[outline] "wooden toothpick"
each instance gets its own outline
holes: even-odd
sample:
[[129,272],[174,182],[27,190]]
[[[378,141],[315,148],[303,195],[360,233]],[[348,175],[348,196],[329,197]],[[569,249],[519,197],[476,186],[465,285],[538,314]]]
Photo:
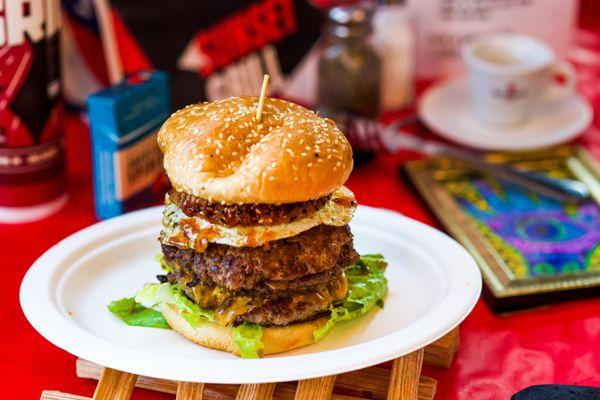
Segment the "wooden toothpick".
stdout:
[[263,106],[264,108],[264,101],[266,97],[266,93],[270,78],[269,74],[265,74],[263,79],[261,91],[259,99],[259,101],[256,113],[256,119],[259,123],[261,121]]

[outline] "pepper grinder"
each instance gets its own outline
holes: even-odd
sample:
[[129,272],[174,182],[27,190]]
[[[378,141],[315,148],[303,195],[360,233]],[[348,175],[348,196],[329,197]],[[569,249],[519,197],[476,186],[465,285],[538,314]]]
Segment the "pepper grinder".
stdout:
[[374,12],[374,6],[372,2],[363,1],[357,3],[340,5],[330,9],[328,13],[328,20],[324,28],[323,37],[323,45],[318,64],[318,99],[321,107],[344,111],[353,114],[374,118],[379,117],[380,107],[381,60],[370,40],[373,29],[372,21]]

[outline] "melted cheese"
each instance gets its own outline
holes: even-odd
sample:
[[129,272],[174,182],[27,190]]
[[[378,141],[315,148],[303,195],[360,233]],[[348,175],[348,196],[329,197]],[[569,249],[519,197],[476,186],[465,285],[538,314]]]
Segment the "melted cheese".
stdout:
[[229,227],[212,223],[199,216],[189,217],[182,212],[177,205],[168,201],[165,208],[163,220],[163,229],[161,233],[161,241],[166,244],[172,245],[182,248],[192,248],[201,253],[209,243],[217,243],[237,247],[246,247],[261,246],[268,242],[294,236],[321,224],[336,226],[342,226],[349,223],[355,210],[354,195],[350,190],[342,186],[331,197],[323,207],[311,215],[299,220],[283,224],[264,226],[239,226]]
[[[190,287],[189,283],[193,277],[189,272],[181,277],[179,284],[192,299],[203,308],[211,308],[215,310],[215,320],[222,325],[230,325],[240,316],[269,301],[269,298],[256,298],[246,295],[242,295],[219,286],[199,281]],[[322,309],[327,309],[331,303],[344,299],[348,290],[348,284],[346,274],[342,272],[327,283],[316,286],[306,292],[297,292],[292,294],[292,303],[320,303]],[[268,285],[275,284],[287,286],[288,281],[266,281]]]

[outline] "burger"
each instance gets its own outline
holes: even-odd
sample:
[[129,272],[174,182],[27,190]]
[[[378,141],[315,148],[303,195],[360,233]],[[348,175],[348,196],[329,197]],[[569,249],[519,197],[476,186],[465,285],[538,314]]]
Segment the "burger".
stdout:
[[147,284],[132,298],[113,302],[108,308],[131,325],[168,327],[197,344],[247,357],[258,357],[305,346],[326,335],[336,323],[367,313],[381,303],[387,292],[387,282],[383,274],[386,264],[380,255],[359,256],[353,245],[353,236],[348,225],[357,206],[353,193],[343,186],[353,167],[351,146],[335,123],[303,107],[283,100],[266,98],[259,121],[256,117],[258,97],[236,97],[218,101],[191,105],[173,114],[158,131],[158,144],[164,155],[164,166],[173,188],[166,196],[160,238],[162,254],[158,257],[164,271],[155,283]]

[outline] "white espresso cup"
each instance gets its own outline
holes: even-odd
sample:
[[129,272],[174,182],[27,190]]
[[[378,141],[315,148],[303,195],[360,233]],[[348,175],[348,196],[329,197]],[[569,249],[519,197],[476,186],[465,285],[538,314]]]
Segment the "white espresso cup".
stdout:
[[484,120],[491,123],[509,125],[521,123],[529,117],[540,102],[554,102],[574,94],[576,75],[573,68],[568,62],[556,60],[556,55],[547,44],[533,37],[512,33],[492,33],[475,38],[463,47],[462,52],[463,59],[468,68],[470,83],[475,109]]

